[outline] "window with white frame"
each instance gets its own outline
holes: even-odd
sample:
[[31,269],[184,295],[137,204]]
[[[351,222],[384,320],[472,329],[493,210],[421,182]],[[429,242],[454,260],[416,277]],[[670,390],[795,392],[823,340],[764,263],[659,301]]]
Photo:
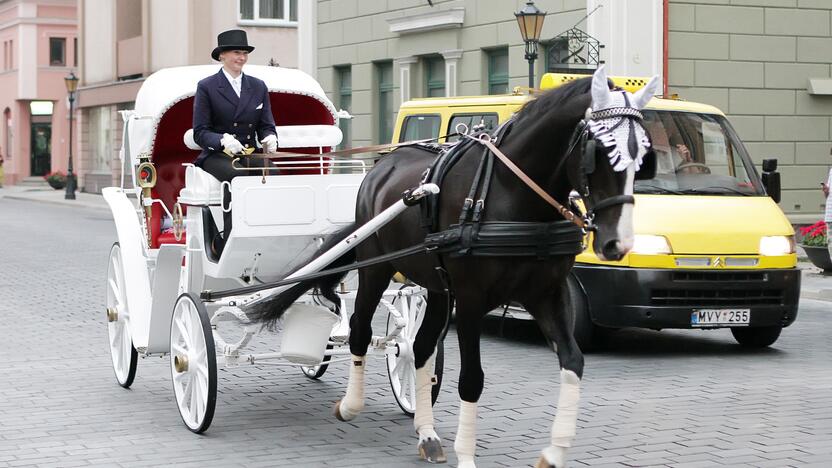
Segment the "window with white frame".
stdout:
[[238,24],[244,25],[296,26],[298,10],[297,0],[238,0]]

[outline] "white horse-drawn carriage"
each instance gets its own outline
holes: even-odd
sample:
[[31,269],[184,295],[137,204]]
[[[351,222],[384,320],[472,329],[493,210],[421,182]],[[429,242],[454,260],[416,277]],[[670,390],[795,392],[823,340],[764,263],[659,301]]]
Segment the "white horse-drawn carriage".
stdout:
[[[317,249],[327,234],[353,221],[356,193],[367,169],[361,161],[326,157],[342,141],[338,125],[338,113],[315,80],[298,70],[248,65],[245,71],[265,81],[268,87],[281,150],[307,154],[274,162],[280,175],[267,175],[259,169],[237,177],[230,183],[231,203],[223,199],[223,187],[215,178],[191,164],[200,151],[190,135],[195,90],[199,80],[217,72],[217,66],[195,66],[160,70],[146,79],[137,96],[134,111],[124,111],[123,161],[129,163],[120,186],[107,188],[102,192],[112,211],[119,239],[110,251],[106,308],[113,367],[119,385],[129,387],[134,379],[138,357],[169,355],[175,398],[184,423],[194,432],[203,432],[211,424],[217,396],[217,360],[227,366],[268,362],[299,366],[308,377],[320,378],[329,363],[349,358],[346,340],[348,335],[347,304],[353,292],[342,290],[340,317],[313,296],[305,296],[283,320],[280,348],[268,353],[246,354],[245,347],[259,328],[250,324],[243,308],[280,289],[227,295],[209,302],[200,299],[200,291],[240,289],[281,279],[294,271],[293,277],[316,272],[327,264],[326,257],[306,266],[297,264]],[[389,313],[387,335],[374,337],[372,350],[386,359],[394,396],[405,413],[414,412],[415,374],[411,348],[425,306],[423,291],[415,286],[388,290],[382,303]],[[402,201],[360,229],[338,248],[341,252],[368,236],[406,207]],[[232,209],[234,229],[218,256],[210,248],[212,237],[222,229],[223,210]],[[238,340],[227,340],[217,331],[217,324],[223,320],[239,321],[244,327]],[[415,192],[436,189],[425,186]]]

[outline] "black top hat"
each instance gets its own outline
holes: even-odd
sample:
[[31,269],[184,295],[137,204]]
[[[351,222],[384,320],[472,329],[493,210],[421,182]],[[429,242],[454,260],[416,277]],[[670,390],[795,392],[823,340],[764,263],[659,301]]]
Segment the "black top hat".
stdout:
[[214,60],[219,61],[219,54],[224,51],[231,50],[243,50],[250,52],[254,50],[254,47],[248,45],[246,32],[243,30],[228,30],[219,34],[217,38],[218,42],[218,46],[212,51],[211,55]]

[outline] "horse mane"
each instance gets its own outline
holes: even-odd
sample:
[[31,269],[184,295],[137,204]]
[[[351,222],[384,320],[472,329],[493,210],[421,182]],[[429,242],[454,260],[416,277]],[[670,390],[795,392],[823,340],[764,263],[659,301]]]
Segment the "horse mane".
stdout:
[[[517,119],[534,118],[539,118],[545,113],[555,108],[563,109],[565,103],[578,96],[589,93],[592,85],[592,76],[587,77],[569,82],[563,85],[545,92],[538,97],[527,102],[517,113]],[[581,112],[586,109],[580,109]]]

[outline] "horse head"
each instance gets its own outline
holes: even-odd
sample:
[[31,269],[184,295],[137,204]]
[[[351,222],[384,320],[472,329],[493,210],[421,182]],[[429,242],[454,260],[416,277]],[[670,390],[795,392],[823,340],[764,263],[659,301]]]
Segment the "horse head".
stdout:
[[587,110],[573,145],[575,152],[569,173],[572,184],[580,193],[586,206],[594,237],[592,247],[601,260],[620,260],[633,247],[633,185],[635,179],[652,177],[650,173],[655,167],[649,136],[642,124],[641,109],[647,105],[659,86],[658,77],[653,77],[645,87],[633,94],[621,89],[610,89],[605,71],[602,66],[593,75],[591,89],[591,107]]

